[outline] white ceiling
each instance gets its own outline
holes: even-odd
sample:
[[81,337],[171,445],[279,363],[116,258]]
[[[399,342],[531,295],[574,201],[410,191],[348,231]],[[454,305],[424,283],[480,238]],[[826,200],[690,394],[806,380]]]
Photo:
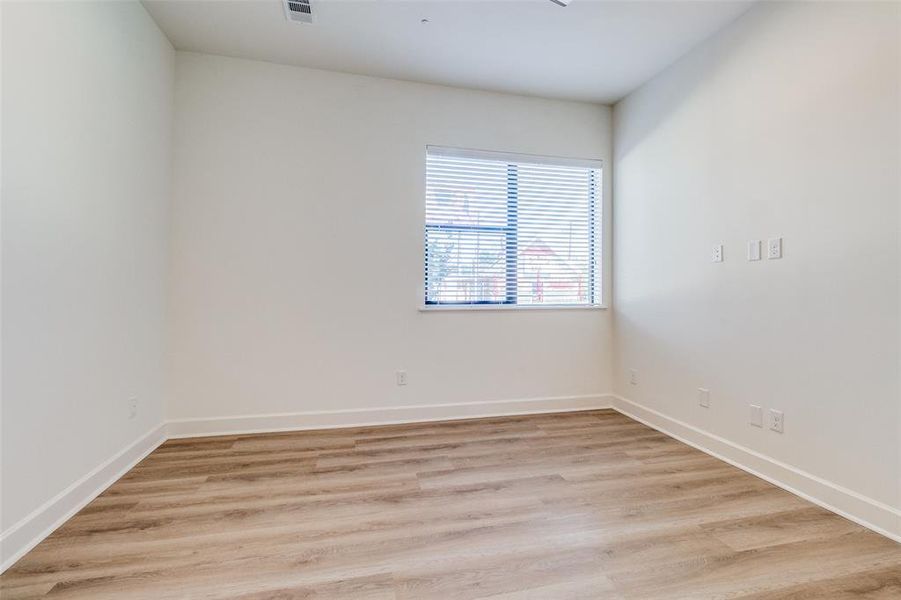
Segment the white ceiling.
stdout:
[[280,0],[143,0],[146,7],[177,49],[240,57],[368,75],[546,97],[612,103],[629,93],[691,48],[749,8],[751,0],[641,1],[575,0],[565,8],[546,0],[312,0],[314,24],[288,23]]

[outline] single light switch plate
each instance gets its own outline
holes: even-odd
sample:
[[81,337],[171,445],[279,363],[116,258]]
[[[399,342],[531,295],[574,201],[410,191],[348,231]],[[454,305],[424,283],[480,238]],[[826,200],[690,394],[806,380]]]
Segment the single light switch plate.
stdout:
[[757,261],[761,260],[761,240],[753,240],[748,242],[748,253],[747,257],[749,261]]
[[403,386],[407,385],[407,371],[396,371],[396,382],[398,386]]
[[712,256],[712,262],[723,262],[723,245],[721,244],[713,247]]
[[638,383],[638,374],[636,369],[630,369],[630,384],[633,385],[637,385]]
[[769,428],[774,431],[779,433],[783,433],[784,429],[784,413],[775,409],[771,409],[769,413]]
[[778,259],[782,258],[782,238],[772,238],[768,240],[768,259]]
[[763,427],[763,420],[762,407],[758,405],[749,405],[749,421],[751,425],[761,428]]
[[700,406],[705,408],[709,408],[710,404],[710,393],[708,389],[702,388],[698,388],[698,401]]

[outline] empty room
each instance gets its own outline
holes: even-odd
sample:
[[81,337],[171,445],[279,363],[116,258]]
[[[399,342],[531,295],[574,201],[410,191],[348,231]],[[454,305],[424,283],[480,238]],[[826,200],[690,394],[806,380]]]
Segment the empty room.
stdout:
[[0,0],[0,235],[0,362],[0,599],[436,600],[901,599],[901,1],[615,0]]

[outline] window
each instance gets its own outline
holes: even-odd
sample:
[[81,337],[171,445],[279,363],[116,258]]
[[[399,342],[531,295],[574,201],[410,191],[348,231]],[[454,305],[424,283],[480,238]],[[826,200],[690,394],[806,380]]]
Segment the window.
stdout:
[[425,305],[597,306],[601,304],[601,161],[568,159],[444,148],[429,146],[427,150],[425,252]]

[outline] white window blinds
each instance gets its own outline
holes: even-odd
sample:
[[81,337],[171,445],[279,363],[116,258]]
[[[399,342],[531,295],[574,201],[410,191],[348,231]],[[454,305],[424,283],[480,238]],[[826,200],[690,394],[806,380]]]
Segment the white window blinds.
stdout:
[[427,150],[425,250],[425,305],[526,305],[591,306],[601,304],[601,166],[599,161],[553,158],[445,148],[429,146]]

